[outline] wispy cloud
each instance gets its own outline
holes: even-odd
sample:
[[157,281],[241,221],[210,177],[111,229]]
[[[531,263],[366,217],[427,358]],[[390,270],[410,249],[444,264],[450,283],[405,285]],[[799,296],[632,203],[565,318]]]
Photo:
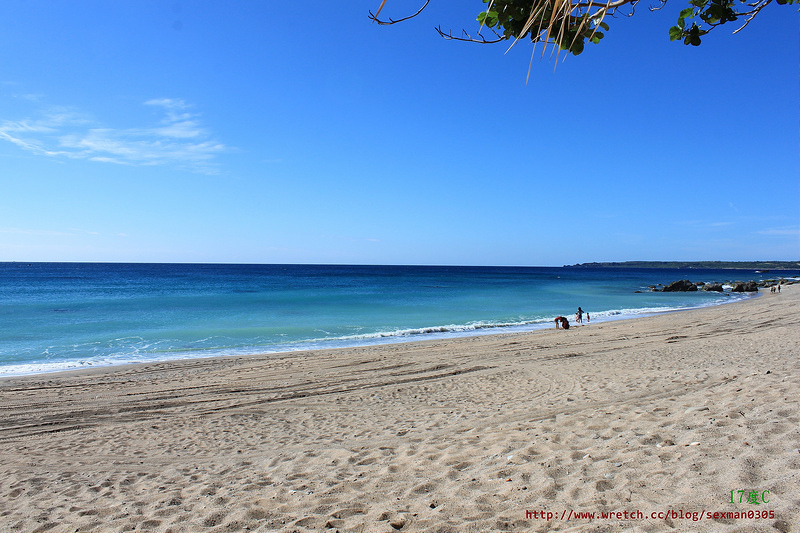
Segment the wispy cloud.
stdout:
[[786,227],[769,228],[762,230],[755,232],[760,235],[783,236],[800,236],[800,227],[794,226],[784,226]]
[[720,221],[698,220],[685,220],[676,220],[672,222],[679,226],[687,226],[707,230],[725,228],[733,225],[735,223],[731,221]]
[[39,155],[136,166],[155,165],[172,165],[195,172],[214,173],[218,170],[213,159],[229,149],[224,144],[214,139],[209,131],[202,126],[199,114],[192,111],[191,106],[182,100],[162,98],[146,101],[143,105],[157,109],[163,116],[157,123],[145,128],[115,128],[102,125],[73,110],[63,109],[50,109],[36,117],[13,121],[8,120],[0,122],[0,139],[14,144],[24,150]]

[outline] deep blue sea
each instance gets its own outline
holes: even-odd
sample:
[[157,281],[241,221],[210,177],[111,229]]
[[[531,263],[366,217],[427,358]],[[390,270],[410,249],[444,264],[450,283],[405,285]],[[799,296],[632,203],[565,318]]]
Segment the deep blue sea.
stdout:
[[649,293],[648,286],[683,279],[694,281],[749,280],[799,274],[777,271],[759,275],[752,271],[589,268],[275,265],[29,263],[0,263],[0,377],[98,366],[212,356],[279,352],[550,328],[554,317],[562,314],[572,320],[578,305],[591,314],[591,323],[730,302],[749,296],[732,293]]

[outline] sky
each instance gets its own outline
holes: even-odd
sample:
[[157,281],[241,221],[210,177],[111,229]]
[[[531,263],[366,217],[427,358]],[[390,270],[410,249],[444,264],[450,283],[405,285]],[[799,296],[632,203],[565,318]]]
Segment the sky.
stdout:
[[[529,43],[485,45],[443,40],[434,28],[475,34],[483,2],[434,0],[416,19],[385,27],[368,20],[381,0],[299,3],[260,1],[7,0],[0,4],[0,261],[59,261],[486,265],[554,266],[597,261],[654,260],[800,260],[799,20],[798,7],[770,5],[739,34],[731,23],[708,34],[699,48],[669,41],[668,30],[687,3],[674,0],[655,13],[641,3],[632,17],[606,18],[610,28],[599,45],[588,44],[583,54],[555,60]],[[388,0],[380,17],[400,18],[416,11],[424,2]]]

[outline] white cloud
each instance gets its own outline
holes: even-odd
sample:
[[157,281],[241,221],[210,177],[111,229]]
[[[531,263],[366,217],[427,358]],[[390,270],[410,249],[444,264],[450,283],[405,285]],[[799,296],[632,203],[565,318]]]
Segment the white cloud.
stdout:
[[160,99],[152,99],[146,102],[145,101],[145,105],[160,106],[169,109],[184,109],[190,107],[181,99],[176,99],[162,98]]
[[800,228],[795,226],[786,226],[784,227],[772,228],[768,228],[755,233],[762,235],[783,236],[796,236],[800,235]]
[[185,120],[183,121],[176,121],[157,129],[158,134],[165,137],[180,138],[195,138],[203,135],[204,131],[200,128],[198,126],[197,122],[190,120]]
[[88,160],[98,162],[138,166],[151,165],[172,165],[196,172],[213,173],[217,170],[213,161],[216,156],[228,149],[225,145],[213,139],[208,131],[202,127],[199,114],[191,112],[191,106],[182,100],[162,98],[146,101],[144,105],[155,107],[164,114],[158,123],[146,128],[116,128],[100,126],[72,110],[52,109],[36,118],[0,122],[0,139],[13,143],[22,149],[38,155]]
[[53,127],[46,124],[42,121],[22,120],[24,121],[16,122],[7,121],[3,123],[2,129],[3,131],[22,132],[28,132],[47,133],[55,131]]

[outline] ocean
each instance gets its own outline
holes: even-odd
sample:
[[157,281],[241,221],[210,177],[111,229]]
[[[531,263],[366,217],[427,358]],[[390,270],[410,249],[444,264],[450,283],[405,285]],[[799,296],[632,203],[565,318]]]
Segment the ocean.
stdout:
[[746,294],[705,292],[677,293],[650,292],[648,287],[681,279],[718,282],[796,276],[796,271],[758,274],[752,271],[594,268],[292,265],[35,263],[0,263],[0,376],[24,375],[90,367],[202,357],[281,352],[552,328],[554,316],[563,315],[573,321],[578,305],[591,314],[591,323],[727,303],[750,297]]

